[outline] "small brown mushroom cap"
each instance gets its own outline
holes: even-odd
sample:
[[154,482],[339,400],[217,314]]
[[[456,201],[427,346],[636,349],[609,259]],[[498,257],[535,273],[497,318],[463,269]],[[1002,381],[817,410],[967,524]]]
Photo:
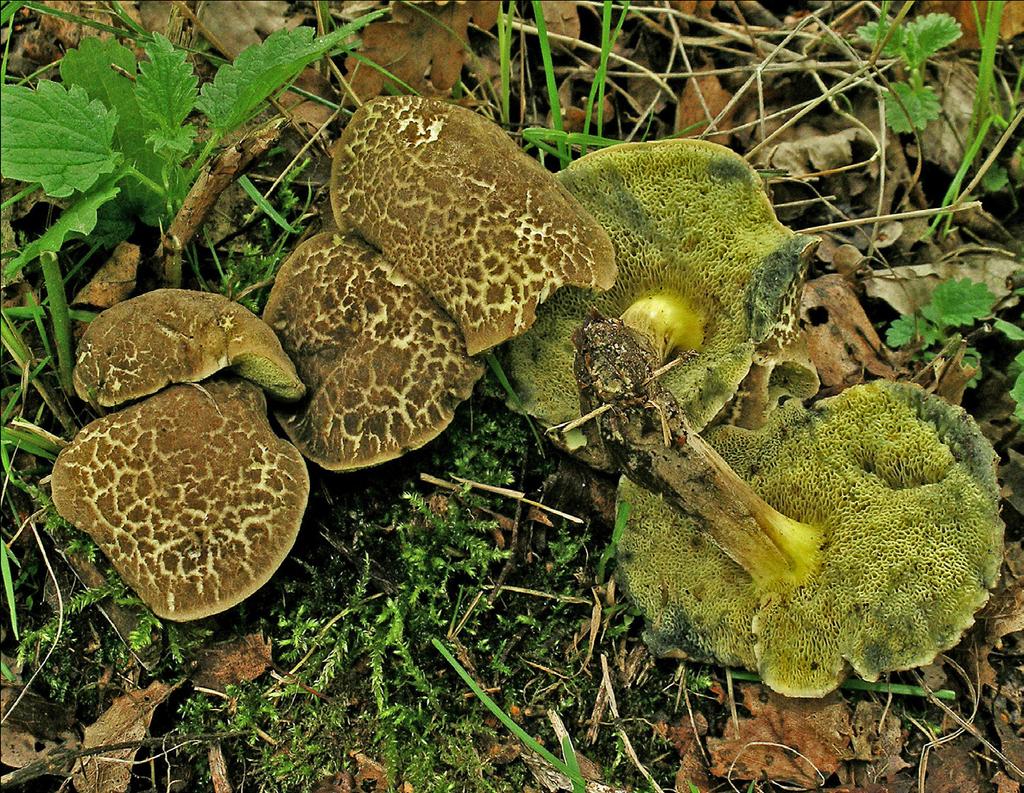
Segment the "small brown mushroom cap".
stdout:
[[174,385],[139,403],[88,424],[58,456],[52,475],[52,499],[60,515],[91,536],[126,582],[158,616],[177,621],[201,619],[234,606],[266,583],[290,551],[297,535],[309,493],[307,468],[296,448],[274,435],[266,416],[266,398],[261,390],[245,380],[215,379],[199,385]]
[[79,344],[73,380],[76,391],[81,398],[108,408],[152,394],[171,383],[198,382],[226,368],[258,384],[277,400],[292,401],[300,398],[306,390],[272,330],[244,307],[218,294],[176,289],[159,289],[120,303],[101,313],[88,327]]
[[431,441],[451,422],[455,407],[470,395],[474,384],[483,373],[483,367],[468,356],[458,326],[438,308],[426,293],[409,283],[375,250],[355,239],[327,231],[303,242],[282,266],[264,312],[264,319],[277,333],[308,387],[308,398],[297,405],[279,408],[277,415],[288,435],[307,458],[330,470],[348,470],[383,463]]
[[336,148],[332,176],[332,203],[339,230],[353,232],[383,253],[405,279],[420,286],[454,320],[461,331],[469,355],[476,355],[526,331],[533,324],[537,307],[564,284],[606,290],[615,278],[614,254],[607,234],[582,206],[539,163],[522,152],[501,128],[471,111],[437,100],[402,95],[369,101],[354,114]]

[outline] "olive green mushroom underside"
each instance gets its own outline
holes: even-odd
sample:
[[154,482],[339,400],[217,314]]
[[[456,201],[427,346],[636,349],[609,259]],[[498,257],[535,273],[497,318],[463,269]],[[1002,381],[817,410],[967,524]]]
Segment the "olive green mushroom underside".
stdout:
[[424,292],[406,282],[382,256],[358,240],[327,231],[304,242],[281,267],[264,313],[265,320],[274,328],[308,388],[307,398],[294,406],[281,407],[276,414],[287,434],[307,458],[331,470],[347,470],[383,463],[431,441],[450,423],[456,406],[469,396],[484,368],[468,356],[459,329]]
[[263,392],[247,381],[214,379],[199,385],[174,385],[145,400],[88,424],[59,455],[52,474],[53,501],[60,515],[91,536],[125,581],[158,616],[174,620],[199,619],[229,608],[252,594],[270,578],[294,544],[308,497],[309,481],[304,461],[292,445],[278,438],[269,426]]
[[793,696],[819,696],[836,687],[850,668],[870,681],[886,672],[924,665],[957,642],[995,582],[1001,557],[1002,535],[992,449],[966,414],[913,386],[879,382],[855,387],[808,410],[794,400],[772,415],[764,429],[754,432],[731,427],[714,428],[707,437],[741,478],[748,480],[758,494],[786,516],[822,528],[825,537],[819,570],[800,586],[776,585],[759,591],[744,572],[688,520],[666,506],[662,498],[624,480],[618,497],[634,507],[618,551],[624,585],[648,619],[647,639],[656,653],[673,651],[756,669],[773,689]]
[[521,151],[500,127],[470,111],[438,100],[404,96],[376,99],[359,109],[347,126],[334,154],[331,198],[338,228],[358,235],[381,252],[407,280],[422,287],[460,327],[469,355],[475,355],[524,332],[533,322],[537,306],[565,284],[606,289],[614,280],[615,268],[611,244],[603,230],[541,165]]
[[793,329],[797,294],[805,271],[811,238],[795,235],[777,221],[757,175],[737,154],[723,147],[702,141],[679,140],[614,146],[581,158],[559,174],[559,179],[607,231],[614,245],[618,274],[614,286],[604,293],[575,288],[562,289],[540,308],[534,328],[508,346],[508,362],[514,384],[528,412],[553,425],[579,416],[579,405],[572,374],[572,334],[592,309],[605,316],[621,316],[636,300],[662,294],[689,306],[704,322],[703,343],[662,379],[683,405],[694,428],[703,428],[736,390],[759,346],[777,343]]
[[73,378],[78,397],[108,408],[152,394],[171,383],[198,382],[227,367],[264,388],[272,396],[283,401],[300,399],[305,389],[271,329],[247,309],[221,295],[178,289],[158,289],[112,306],[90,323],[79,344]]

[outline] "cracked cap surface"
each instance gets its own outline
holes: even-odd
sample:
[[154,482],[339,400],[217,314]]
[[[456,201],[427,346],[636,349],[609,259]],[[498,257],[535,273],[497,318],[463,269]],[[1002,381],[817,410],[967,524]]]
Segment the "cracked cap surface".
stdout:
[[282,407],[275,413],[289,436],[305,456],[328,470],[350,470],[389,461],[432,440],[451,422],[456,406],[468,397],[483,371],[482,365],[468,356],[458,327],[422,290],[404,280],[380,254],[358,240],[327,231],[304,242],[281,267],[263,316],[276,332],[309,388],[308,398],[294,406]]
[[275,398],[289,402],[300,398],[306,390],[272,330],[249,310],[219,294],[177,289],[158,289],[120,303],[101,313],[90,323],[79,344],[72,380],[79,398],[108,408],[152,394],[169,384],[201,381],[226,367],[259,385]]
[[337,145],[334,156],[331,197],[338,229],[356,234],[383,254],[395,266],[395,275],[419,286],[453,319],[460,330],[469,355],[476,355],[526,331],[533,323],[537,306],[565,284],[606,290],[615,278],[614,253],[606,232],[539,163],[522,152],[500,127],[471,111],[438,100],[403,96],[381,98],[365,104],[354,114]]
[[201,385],[174,385],[145,400],[88,424],[59,455],[52,472],[52,500],[61,516],[91,536],[125,581],[159,617],[180,621],[203,618],[232,607],[266,584],[295,542],[308,497],[309,480],[305,464],[295,447],[275,436],[268,422],[264,392],[244,379],[213,379]]

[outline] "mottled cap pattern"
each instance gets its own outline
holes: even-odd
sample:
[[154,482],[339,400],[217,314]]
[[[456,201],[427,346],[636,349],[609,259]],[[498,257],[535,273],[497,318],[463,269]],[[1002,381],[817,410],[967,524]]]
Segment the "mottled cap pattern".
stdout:
[[533,323],[537,307],[564,284],[605,290],[614,282],[614,254],[606,232],[538,162],[523,153],[501,128],[469,110],[433,99],[404,96],[377,99],[359,108],[347,126],[334,153],[331,197],[338,229],[355,234],[382,253],[401,277],[423,289],[457,324],[469,355],[476,355],[526,331]]
[[469,358],[459,328],[424,291],[412,284],[375,250],[356,239],[325,232],[306,241],[284,262],[264,311],[264,319],[274,329],[308,387],[308,398],[294,407],[281,407],[276,413],[286,432],[307,458],[330,470],[348,470],[381,463],[398,457],[436,437],[451,422],[455,407],[469,396],[484,367]]
[[759,432],[721,425],[707,432],[707,440],[765,501],[788,517],[819,528],[824,536],[818,569],[802,583],[780,581],[761,587],[694,525],[657,496],[624,480],[618,496],[634,507],[618,551],[623,585],[648,618],[647,640],[654,652],[722,661],[755,669],[773,690],[793,696],[820,696],[835,688],[851,670],[870,681],[888,672],[922,666],[957,643],[994,586],[1002,554],[1003,525],[998,515],[999,495],[995,477],[995,453],[968,414],[913,385],[878,382],[853,387],[808,409],[794,399],[773,414]]
[[179,289],[159,289],[114,305],[91,322],[79,344],[73,380],[78,397],[108,408],[152,394],[169,384],[201,381],[226,367],[260,385],[274,398],[287,401],[299,399],[306,390],[272,330],[246,308],[220,295]]
[[236,605],[266,583],[291,549],[297,535],[309,493],[309,480],[304,460],[292,445],[276,437],[268,422],[264,392],[246,380],[213,379],[200,385],[174,385],[139,403],[88,424],[59,455],[52,473],[52,497],[60,515],[92,537],[123,579],[159,617],[180,621],[204,618]]
[[759,178],[738,154],[716,144],[691,139],[618,145],[583,156],[559,174],[559,180],[599,222],[612,238],[619,273],[612,288],[602,293],[571,287],[561,290],[540,308],[534,328],[508,345],[508,364],[514,385],[527,411],[553,426],[579,416],[579,404],[572,374],[572,335],[592,310],[606,317],[619,317],[638,300],[664,295],[690,306],[703,320],[703,340],[698,350],[691,351],[662,380],[679,400],[695,430],[705,427],[735,392],[760,348],[778,347],[795,330],[797,299],[815,240],[792,232],[777,221]]

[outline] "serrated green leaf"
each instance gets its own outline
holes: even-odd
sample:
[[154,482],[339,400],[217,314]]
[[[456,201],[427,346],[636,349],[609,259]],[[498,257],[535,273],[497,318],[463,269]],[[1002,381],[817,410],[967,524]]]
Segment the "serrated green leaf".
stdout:
[[1006,337],[1012,341],[1024,341],[1024,328],[1001,319],[997,319],[994,323],[994,327],[1002,332]]
[[[884,103],[886,120],[890,128],[896,133],[909,133],[915,128],[922,129],[931,121],[939,117],[941,106],[935,93],[928,85],[916,92],[911,85],[901,82],[890,83],[891,91],[884,96]],[[894,95],[898,96],[900,101],[896,101]]]
[[3,111],[0,115],[0,172],[8,178],[41,184],[44,192],[53,197],[66,197],[77,191],[85,191],[94,185],[101,175],[113,172],[121,159],[111,146],[118,115],[96,100],[91,101],[82,88],[73,85],[69,91],[53,81],[43,80],[34,90],[21,86],[3,86],[0,95]]
[[1005,188],[1009,185],[1009,174],[1006,168],[998,163],[993,163],[993,165],[986,171],[981,180],[981,184],[984,190],[991,193],[998,192]]
[[957,280],[946,280],[933,291],[930,303],[921,309],[922,314],[937,325],[944,327],[953,327],[973,325],[979,320],[989,315],[997,298],[984,283],[975,282],[968,278]]
[[[60,70],[65,84],[81,86],[92,99],[98,99],[106,106],[116,110],[118,117],[113,143],[124,155],[127,162],[157,184],[161,184],[163,162],[146,140],[150,125],[144,118],[136,95],[135,86],[129,78],[112,68],[112,63],[134,78],[136,71],[136,60],[133,53],[113,39],[102,40],[94,37],[84,38],[79,48],[68,51],[62,59]],[[131,213],[140,217],[150,225],[158,224],[165,209],[164,197],[135,179],[125,181],[120,199],[128,206]]]
[[203,86],[196,107],[207,116],[214,130],[222,133],[242,125],[264,100],[295,77],[305,66],[340,45],[356,31],[386,13],[385,8],[366,15],[324,36],[314,39],[315,31],[309,27],[299,27],[292,30],[278,30],[261,43],[250,46],[240,53],[233,64],[221,67],[212,82]]
[[906,58],[911,68],[917,69],[931,56],[961,37],[962,31],[958,22],[951,16],[945,13],[932,13],[916,19],[906,24],[905,47]]
[[57,221],[52,224],[42,236],[28,245],[10,262],[4,268],[4,278],[10,280],[26,265],[46,251],[56,252],[61,249],[70,234],[88,235],[96,226],[98,209],[119,194],[118,175],[106,177],[77,199],[73,204],[63,211]]
[[892,322],[886,332],[886,344],[892,348],[900,348],[908,344],[915,339],[918,330],[918,326],[923,322],[919,319],[915,320],[915,316],[909,316],[905,315],[898,318]]
[[[145,48],[149,60],[139,62],[139,74],[136,84],[136,94],[143,117],[160,129],[162,141],[191,141],[191,135],[179,133],[185,120],[194,108],[198,95],[198,80],[186,58],[185,52],[176,50],[169,40],[156,33],[153,40]],[[170,149],[177,150],[173,144]]]
[[[857,33],[860,38],[867,43],[873,46],[886,37],[890,26],[888,22],[883,24],[875,20],[857,28]],[[903,36],[903,27],[898,27],[888,41],[883,49],[881,54],[888,57],[895,57],[902,54]]]

